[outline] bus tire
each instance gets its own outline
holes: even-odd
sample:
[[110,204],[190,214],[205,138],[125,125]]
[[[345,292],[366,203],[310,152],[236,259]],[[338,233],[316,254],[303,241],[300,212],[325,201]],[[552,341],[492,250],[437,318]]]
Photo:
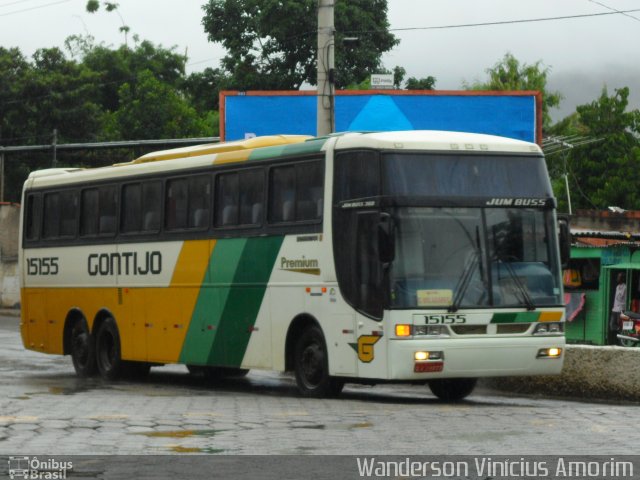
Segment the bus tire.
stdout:
[[71,329],[70,346],[73,366],[77,376],[83,378],[92,376],[96,374],[97,370],[95,350],[95,340],[91,334],[85,319],[82,318],[74,323]]
[[474,378],[453,378],[451,379],[438,379],[428,381],[429,388],[434,395],[443,401],[452,402],[460,401],[472,393],[478,380]]
[[113,380],[119,378],[123,373],[125,366],[121,358],[121,347],[119,334],[116,322],[112,317],[107,317],[98,328],[96,339],[96,357],[98,370],[101,376],[107,380]]
[[329,372],[327,350],[323,334],[319,327],[311,326],[305,330],[296,341],[294,353],[294,367],[297,386],[300,393],[306,397],[325,397],[339,395],[345,383],[339,379],[330,377]]

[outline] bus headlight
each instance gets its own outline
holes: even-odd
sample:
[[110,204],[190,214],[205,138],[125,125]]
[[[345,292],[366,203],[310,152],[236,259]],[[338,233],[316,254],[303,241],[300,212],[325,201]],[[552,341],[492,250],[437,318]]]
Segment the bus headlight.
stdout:
[[533,335],[556,335],[564,333],[564,322],[546,322],[537,324],[533,332]]
[[413,335],[420,336],[446,337],[450,337],[447,327],[443,325],[413,325]]

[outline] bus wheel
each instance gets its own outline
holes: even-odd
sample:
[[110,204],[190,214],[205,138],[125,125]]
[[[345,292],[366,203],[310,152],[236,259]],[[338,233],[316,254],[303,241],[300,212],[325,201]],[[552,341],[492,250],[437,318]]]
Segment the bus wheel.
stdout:
[[440,379],[427,381],[431,391],[435,396],[442,400],[452,402],[459,401],[471,394],[475,387],[478,379],[472,378],[456,378],[452,379]]
[[94,338],[90,334],[86,320],[84,318],[75,322],[71,331],[71,355],[73,366],[78,377],[90,377],[97,373]]
[[117,326],[115,320],[109,316],[99,327],[96,338],[96,356],[98,371],[103,378],[109,380],[113,380],[119,377],[123,371],[124,363],[121,358],[121,353],[120,340]]
[[295,347],[295,359],[294,364],[296,381],[298,389],[303,396],[312,397],[320,397],[333,396],[339,394],[345,384],[341,380],[329,377],[327,352],[323,335],[319,327],[313,326],[304,331],[297,341]]

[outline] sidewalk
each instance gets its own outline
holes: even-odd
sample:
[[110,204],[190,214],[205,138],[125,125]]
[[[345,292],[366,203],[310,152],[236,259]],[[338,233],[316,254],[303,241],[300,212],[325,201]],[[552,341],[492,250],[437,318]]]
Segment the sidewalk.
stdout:
[[2,316],[15,317],[20,317],[20,313],[21,313],[20,309],[4,308],[0,308],[0,317]]

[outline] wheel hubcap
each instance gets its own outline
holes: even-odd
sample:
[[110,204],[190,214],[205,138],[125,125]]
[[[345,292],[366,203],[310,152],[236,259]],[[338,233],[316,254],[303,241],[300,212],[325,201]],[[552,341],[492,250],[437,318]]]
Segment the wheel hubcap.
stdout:
[[319,384],[323,376],[324,362],[324,355],[322,349],[319,345],[314,343],[307,346],[302,353],[301,363],[303,376],[306,383],[311,386],[315,386]]

